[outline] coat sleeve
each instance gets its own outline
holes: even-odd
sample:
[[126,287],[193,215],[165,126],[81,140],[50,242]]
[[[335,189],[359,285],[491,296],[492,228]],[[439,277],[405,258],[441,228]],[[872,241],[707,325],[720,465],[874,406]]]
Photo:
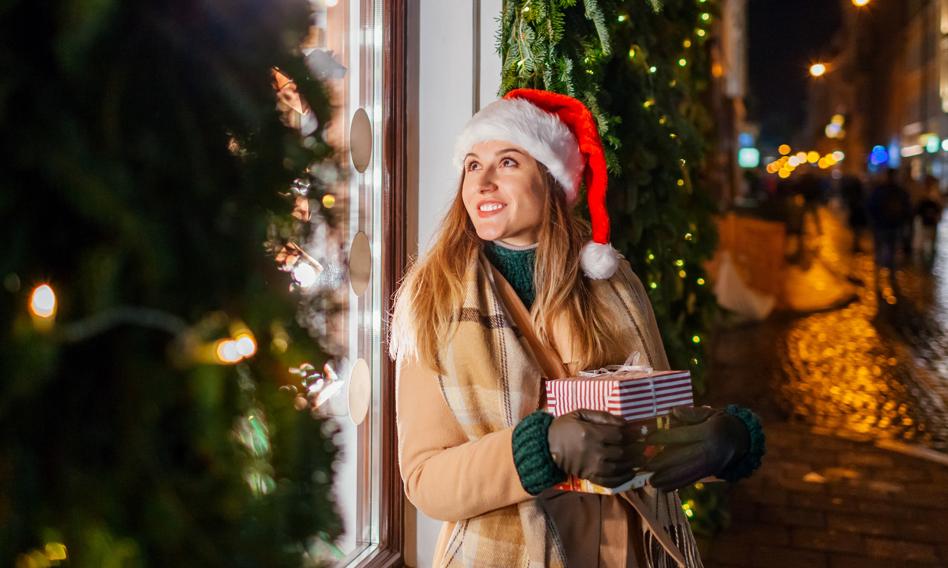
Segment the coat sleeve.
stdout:
[[419,362],[399,363],[396,375],[396,415],[400,469],[407,497],[420,510],[432,518],[454,522],[534,498],[522,488],[513,459],[512,441],[513,427],[492,433],[470,442],[447,404],[441,392],[437,374]]

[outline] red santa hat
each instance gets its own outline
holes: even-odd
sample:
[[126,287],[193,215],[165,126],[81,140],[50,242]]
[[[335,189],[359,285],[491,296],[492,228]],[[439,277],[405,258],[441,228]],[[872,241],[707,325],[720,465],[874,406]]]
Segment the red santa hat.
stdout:
[[593,238],[582,248],[580,262],[585,275],[592,279],[609,279],[618,268],[618,254],[610,243],[610,227],[605,201],[608,179],[606,163],[602,144],[594,117],[585,105],[573,97],[547,91],[531,89],[516,89],[483,108],[471,118],[458,138],[454,150],[454,165],[462,170],[464,157],[475,144],[486,141],[501,140],[515,144],[525,150],[535,159],[546,167],[565,193],[568,203],[574,204],[578,197],[581,182],[585,181]]

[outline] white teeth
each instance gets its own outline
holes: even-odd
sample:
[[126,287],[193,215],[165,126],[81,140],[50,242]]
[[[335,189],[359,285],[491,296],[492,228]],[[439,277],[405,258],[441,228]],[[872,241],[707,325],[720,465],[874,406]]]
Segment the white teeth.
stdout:
[[479,207],[480,211],[486,212],[498,210],[504,207],[504,204],[493,203],[488,204],[484,204]]

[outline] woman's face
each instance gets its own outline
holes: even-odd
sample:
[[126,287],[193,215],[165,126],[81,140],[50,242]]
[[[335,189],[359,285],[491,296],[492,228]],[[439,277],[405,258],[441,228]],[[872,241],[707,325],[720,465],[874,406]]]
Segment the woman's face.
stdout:
[[462,197],[466,210],[480,238],[489,241],[498,240],[518,247],[537,243],[543,209],[543,187],[539,165],[526,151],[510,143],[502,141],[486,141],[474,145],[465,157]]

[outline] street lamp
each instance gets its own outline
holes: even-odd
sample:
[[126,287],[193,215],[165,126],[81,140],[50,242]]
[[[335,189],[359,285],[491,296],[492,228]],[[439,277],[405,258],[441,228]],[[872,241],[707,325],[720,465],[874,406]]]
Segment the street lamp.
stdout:
[[813,63],[809,69],[810,75],[816,78],[823,76],[826,73],[827,69],[826,65],[823,63]]

